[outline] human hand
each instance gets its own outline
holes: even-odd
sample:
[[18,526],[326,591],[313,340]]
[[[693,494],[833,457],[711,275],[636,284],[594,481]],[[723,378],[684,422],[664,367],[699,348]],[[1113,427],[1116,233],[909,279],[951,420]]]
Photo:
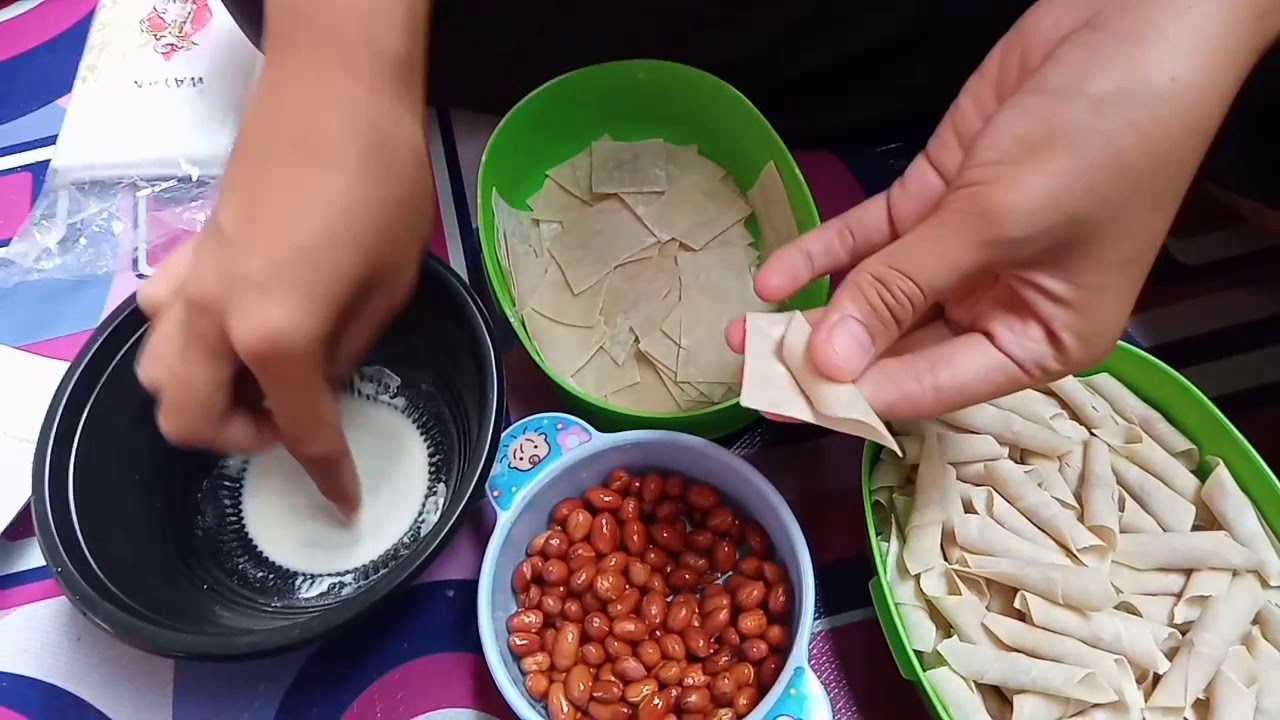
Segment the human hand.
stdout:
[[[340,419],[335,385],[351,375],[383,329],[412,292],[435,215],[422,100],[371,102],[351,112],[335,106],[325,93],[283,82],[267,71],[260,92],[247,109],[237,144],[221,186],[219,204],[204,230],[177,253],[139,291],[139,304],[153,322],[137,368],[140,381],[157,399],[157,426],[172,443],[232,454],[254,453],[278,441],[303,465],[320,490],[346,517],[355,514],[361,501],[358,478]],[[255,380],[261,396],[256,403],[237,392],[247,379]]]
[[[757,273],[756,290],[763,299],[779,303],[817,277],[852,268],[824,310],[814,313],[810,354],[816,366],[834,380],[856,382],[872,407],[887,420],[923,419],[1002,395],[1090,366],[1106,356],[1120,334],[1183,197],[1236,92],[1277,31],[1276,6],[1261,0],[1236,0],[1223,6],[1158,0],[1041,0],[999,42],[962,90],[924,150],[893,186],[776,252]],[[744,329],[741,321],[728,328],[728,344],[741,353]]]

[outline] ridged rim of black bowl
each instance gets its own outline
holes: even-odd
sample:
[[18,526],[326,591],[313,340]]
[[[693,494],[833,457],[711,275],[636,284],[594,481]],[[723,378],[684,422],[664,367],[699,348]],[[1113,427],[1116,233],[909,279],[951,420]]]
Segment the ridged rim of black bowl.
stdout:
[[[506,412],[505,377],[491,319],[475,291],[448,265],[434,256],[426,257],[419,282],[440,282],[444,293],[452,295],[460,308],[470,309],[469,322],[476,324],[487,343],[478,352],[487,365],[485,376],[494,378],[491,406],[478,414],[487,425],[488,442],[472,472],[463,471],[454,497],[463,496],[461,503],[447,502],[436,524],[444,527],[434,544],[420,550],[417,560],[406,559],[362,591],[296,623],[231,637],[220,637],[176,631],[144,621],[117,606],[129,602],[118,594],[98,593],[69,562],[66,546],[80,543],[77,537],[61,537],[54,528],[49,507],[49,489],[55,482],[70,483],[69,477],[50,478],[51,442],[55,430],[66,423],[81,424],[83,412],[93,399],[71,412],[65,407],[72,390],[83,383],[96,383],[90,398],[96,395],[100,379],[83,375],[85,365],[98,353],[105,340],[131,313],[140,313],[134,297],[127,298],[103,320],[67,370],[51,402],[38,436],[32,470],[32,509],[39,546],[70,603],[93,624],[127,644],[151,654],[172,658],[211,660],[246,659],[276,654],[301,646],[354,621],[389,594],[411,582],[446,548],[482,490],[495,458]],[[136,336],[148,327],[144,321]]]

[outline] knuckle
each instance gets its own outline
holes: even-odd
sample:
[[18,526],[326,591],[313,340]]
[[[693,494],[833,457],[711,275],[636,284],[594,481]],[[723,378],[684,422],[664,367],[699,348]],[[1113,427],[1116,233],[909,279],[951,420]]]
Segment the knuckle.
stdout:
[[298,324],[274,319],[270,316],[251,317],[247,322],[232,324],[230,331],[231,341],[240,357],[251,367],[271,367],[291,360],[315,341],[314,334]]
[[922,287],[906,273],[892,266],[877,263],[864,265],[858,272],[850,276],[856,296],[866,314],[862,319],[873,331],[890,334],[900,334],[908,328],[916,317],[920,316],[930,305],[930,300]]

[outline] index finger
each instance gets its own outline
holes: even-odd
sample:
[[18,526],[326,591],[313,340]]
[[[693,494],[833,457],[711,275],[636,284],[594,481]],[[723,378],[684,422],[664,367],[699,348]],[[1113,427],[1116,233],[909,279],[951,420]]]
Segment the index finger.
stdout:
[[352,454],[342,425],[338,396],[328,381],[319,358],[294,358],[294,361],[273,360],[249,365],[259,383],[282,444],[307,472],[321,493],[334,504],[343,516],[350,519],[358,512],[361,500],[360,485]]

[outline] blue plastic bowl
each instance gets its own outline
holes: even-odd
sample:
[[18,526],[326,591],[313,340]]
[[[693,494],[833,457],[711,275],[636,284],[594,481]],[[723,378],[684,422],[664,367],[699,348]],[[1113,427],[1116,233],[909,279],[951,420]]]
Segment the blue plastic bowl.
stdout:
[[759,522],[773,539],[777,561],[786,567],[794,584],[796,604],[792,630],[794,642],[780,679],[749,717],[753,720],[815,719],[832,717],[829,699],[809,664],[808,652],[815,610],[815,581],[812,561],[803,532],[786,502],[768,480],[744,460],[710,441],[670,431],[637,430],[613,434],[599,433],[576,417],[559,414],[538,414],[509,428],[501,438],[498,456],[487,485],[487,496],[498,512],[497,523],[486,550],[479,577],[478,621],[481,641],[488,667],[506,701],[522,719],[546,718],[546,712],[525,693],[518,663],[508,650],[506,620],[516,609],[516,598],[510,582],[517,565],[525,559],[528,542],[546,529],[552,508],[564,498],[579,496],[590,487],[600,485],[614,468],[656,468],[678,472],[717,488],[737,511]]

